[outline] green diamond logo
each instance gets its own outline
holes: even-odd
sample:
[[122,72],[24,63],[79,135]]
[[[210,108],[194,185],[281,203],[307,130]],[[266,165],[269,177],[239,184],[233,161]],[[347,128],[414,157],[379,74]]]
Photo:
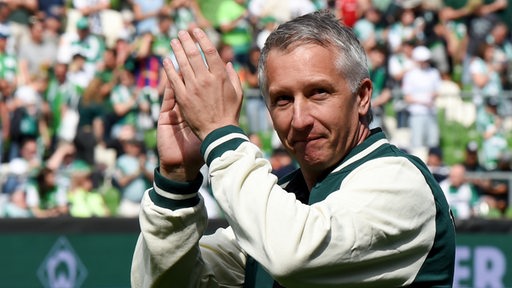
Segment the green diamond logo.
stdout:
[[62,235],[55,243],[43,262],[38,269],[37,274],[40,281],[45,288],[69,288],[80,287],[83,283],[87,276],[87,270],[67,239]]

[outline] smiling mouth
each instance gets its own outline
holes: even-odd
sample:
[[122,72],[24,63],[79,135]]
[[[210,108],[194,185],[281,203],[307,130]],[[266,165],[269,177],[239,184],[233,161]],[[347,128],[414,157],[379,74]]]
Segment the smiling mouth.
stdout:
[[298,144],[302,144],[304,145],[308,143],[313,142],[317,140],[321,139],[321,137],[309,137],[305,139],[301,139],[295,140],[292,142],[294,147],[295,146]]

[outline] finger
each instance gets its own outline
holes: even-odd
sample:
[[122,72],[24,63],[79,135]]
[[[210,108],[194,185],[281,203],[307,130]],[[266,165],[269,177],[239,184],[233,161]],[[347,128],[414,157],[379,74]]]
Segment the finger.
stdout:
[[[172,87],[173,91],[173,95],[174,99],[177,92],[185,91],[185,85],[181,77],[176,70],[173,63],[172,64],[172,60],[168,58],[164,58],[163,63],[164,70],[167,76],[169,83]],[[181,70],[180,68],[180,72],[182,72]]]
[[[171,40],[171,46],[175,56],[182,76],[183,76],[183,80],[180,79],[181,82],[186,83],[188,82],[186,81],[191,81],[196,78],[195,77],[194,71],[190,65],[186,52],[180,41],[180,39],[175,39]],[[188,33],[180,30],[179,34],[183,34],[184,33],[188,35]]]
[[173,124],[182,123],[183,119],[176,101],[175,97],[175,93],[173,87],[169,84],[167,84],[164,90],[164,95],[161,108],[160,117],[159,121],[162,121],[162,124]]
[[231,62],[228,62],[226,66],[226,70],[231,83],[233,86],[239,99],[242,98],[243,92],[242,84],[237,72],[235,70]]
[[224,71],[224,63],[220,57],[217,50],[215,46],[209,39],[203,30],[199,28],[195,28],[193,31],[194,36],[202,50],[208,66],[211,72],[218,75]]
[[188,32],[181,31],[178,35],[180,41],[183,49],[188,59],[190,65],[196,76],[203,75],[201,74],[208,72],[206,64],[204,59],[199,48],[194,40]]
[[175,108],[174,107],[176,103],[174,95],[174,91],[170,84],[167,84],[164,90],[164,94],[162,103],[161,107],[161,111],[163,112],[170,111]]

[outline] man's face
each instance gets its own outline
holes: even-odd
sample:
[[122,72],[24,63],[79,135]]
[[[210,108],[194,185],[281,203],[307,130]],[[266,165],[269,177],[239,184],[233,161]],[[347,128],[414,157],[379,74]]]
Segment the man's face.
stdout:
[[368,111],[370,105],[364,99],[352,95],[348,83],[337,70],[335,64],[336,55],[329,49],[316,45],[310,44],[297,47],[290,51],[273,50],[268,54],[267,63],[267,72],[269,95],[267,101],[274,126],[284,146],[297,160],[303,170],[321,172],[337,164],[357,143],[356,135],[360,127],[359,115]]

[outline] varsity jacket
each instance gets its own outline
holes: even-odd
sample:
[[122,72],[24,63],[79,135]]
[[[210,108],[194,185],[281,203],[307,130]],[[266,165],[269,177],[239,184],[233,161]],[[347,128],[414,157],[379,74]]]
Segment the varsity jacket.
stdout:
[[134,252],[131,274],[132,287],[396,287],[452,287],[455,252],[455,233],[447,202],[440,187],[421,160],[405,153],[389,143],[381,129],[374,129],[369,137],[354,149],[327,175],[308,192],[300,169],[278,181],[271,173],[271,166],[259,150],[238,127],[228,126],[211,132],[202,143],[201,151],[209,168],[213,193],[225,214],[230,227],[218,229],[214,234],[203,236],[207,221],[207,214],[202,199],[197,192],[201,183],[201,175],[194,181],[185,183],[175,182],[165,178],[156,170],[153,188],[147,190],[143,199],[140,217],[141,232]]

